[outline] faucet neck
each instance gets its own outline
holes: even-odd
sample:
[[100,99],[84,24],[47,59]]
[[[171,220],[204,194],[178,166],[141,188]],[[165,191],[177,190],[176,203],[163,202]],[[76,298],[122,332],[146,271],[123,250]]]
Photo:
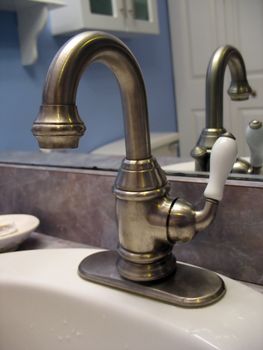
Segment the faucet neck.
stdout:
[[223,129],[223,94],[224,76],[226,67],[228,64],[231,74],[231,84],[228,93],[232,100],[243,100],[248,99],[252,91],[247,81],[245,64],[239,51],[231,46],[227,45],[217,49],[211,58],[208,66],[206,78],[206,129]]
[[[76,106],[76,93],[80,79],[85,68],[94,62],[99,62],[105,64],[114,74],[118,81],[121,93],[124,115],[124,122],[126,149],[126,158],[130,160],[139,160],[151,158],[148,120],[147,101],[144,83],[140,69],[135,58],[128,48],[118,39],[108,34],[97,32],[85,32],[76,36],[63,46],[54,58],[49,69],[43,94],[43,103],[42,108],[44,114],[48,109],[52,109],[52,124],[53,129],[57,125],[61,133],[61,127],[68,127],[71,131],[83,124],[78,114]],[[40,116],[36,121],[32,131],[36,131],[38,126],[43,129],[43,118]],[[67,108],[70,109],[71,115],[61,118]],[[57,116],[54,124],[54,109]],[[48,122],[46,114],[44,123]],[[73,119],[71,113],[74,108]],[[82,135],[84,131],[82,127],[82,133],[78,137]]]
[[[146,93],[142,74],[135,58],[128,48],[118,39],[111,35],[99,32],[84,32],[74,37],[63,46],[54,58],[49,68],[43,93],[43,102],[38,117],[33,126],[33,133],[37,138],[41,148],[76,148],[80,137],[85,132],[85,126],[78,113],[76,103],[76,95],[79,82],[85,68],[94,62],[104,63],[114,74],[119,84],[123,107],[126,150],[126,157],[123,162],[113,190],[118,197],[138,200],[160,196],[167,183],[166,176],[158,164],[151,156]],[[100,102],[100,95],[97,100]]]

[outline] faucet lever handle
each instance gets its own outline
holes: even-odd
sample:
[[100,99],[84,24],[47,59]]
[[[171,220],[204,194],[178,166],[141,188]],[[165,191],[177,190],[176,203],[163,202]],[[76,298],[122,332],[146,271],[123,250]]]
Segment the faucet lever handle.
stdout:
[[210,162],[210,174],[208,183],[203,195],[207,198],[212,199],[220,202],[223,196],[224,185],[227,178],[232,168],[237,156],[237,144],[234,136],[230,133],[226,133],[219,137],[216,141],[211,151]]
[[250,162],[252,166],[253,167],[257,168],[262,166],[263,162],[263,127],[261,122],[257,120],[252,120],[247,127],[246,132],[246,140],[250,150]]

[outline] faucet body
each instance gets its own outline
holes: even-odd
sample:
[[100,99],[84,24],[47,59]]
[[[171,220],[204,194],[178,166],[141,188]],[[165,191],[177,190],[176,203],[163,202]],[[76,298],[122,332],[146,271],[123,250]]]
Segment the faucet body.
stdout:
[[97,32],[86,32],[76,36],[63,46],[52,61],[47,76],[43,94],[43,102],[32,130],[38,141],[41,148],[72,148],[77,147],[79,138],[85,131],[85,126],[79,116],[76,105],[76,93],[79,81],[85,68],[94,62],[101,62],[112,70],[119,84],[123,104],[126,150],[126,157],[123,161],[118,173],[113,189],[116,199],[116,207],[119,235],[119,257],[117,265],[120,274],[125,278],[135,281],[148,281],[161,279],[173,273],[176,267],[176,260],[172,253],[173,244],[178,241],[188,241],[199,231],[207,227],[214,219],[218,201],[207,198],[204,207],[201,211],[195,211],[190,204],[182,200],[170,198],[168,182],[164,173],[157,162],[151,155],[146,95],[143,78],[139,67],[134,57],[127,47],[118,39],[108,34]]
[[[210,156],[211,150],[216,140],[226,131],[223,125],[223,96],[224,78],[226,67],[229,67],[231,75],[231,83],[227,93],[233,101],[241,101],[246,100],[253,94],[252,90],[247,81],[245,64],[239,51],[231,46],[227,45],[219,48],[213,53],[208,66],[206,77],[206,127],[203,129],[195,147],[191,152],[191,156],[195,159],[195,170],[200,171],[209,171],[210,165]],[[232,172],[246,173],[251,171],[249,163],[238,158],[232,170]]]

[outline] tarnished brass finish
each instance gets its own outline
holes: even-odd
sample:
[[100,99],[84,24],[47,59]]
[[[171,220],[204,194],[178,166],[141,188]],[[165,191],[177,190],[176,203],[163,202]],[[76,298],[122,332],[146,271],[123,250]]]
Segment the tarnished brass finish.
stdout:
[[[195,170],[200,171],[209,171],[210,165],[209,163],[211,150],[215,142],[220,136],[226,132],[223,125],[223,96],[224,78],[226,67],[229,67],[231,75],[231,83],[227,93],[233,101],[240,101],[247,100],[251,96],[255,96],[247,80],[245,64],[239,51],[231,46],[227,45],[219,48],[213,53],[208,66],[206,77],[206,127],[203,129],[195,147],[191,152],[191,156],[195,159]],[[237,159],[237,164],[235,164],[231,172],[242,173],[250,173],[252,169],[241,159]]]
[[237,158],[236,162],[235,162],[233,167],[232,170],[233,173],[246,174],[254,174],[255,172],[253,168],[249,162],[244,159],[238,158]]
[[[85,127],[79,116],[75,103],[78,84],[84,69],[93,62],[101,62],[113,71],[120,87],[123,105],[126,146],[126,157],[123,161],[115,182],[113,189],[116,199],[116,207],[119,237],[119,243],[117,267],[120,275],[129,280],[144,282],[160,280],[174,273],[176,269],[176,260],[172,253],[172,247],[175,242],[190,240],[198,231],[207,227],[212,221],[215,216],[217,201],[207,199],[203,210],[195,211],[190,204],[179,200],[172,200],[169,195],[169,186],[165,174],[151,154],[149,135],[147,105],[146,96],[143,79],[140,69],[134,57],[127,47],[118,39],[111,35],[99,32],[86,32],[78,35],[67,42],[56,55],[49,69],[43,94],[43,102],[38,117],[33,126],[33,133],[37,138],[41,148],[60,148],[77,147],[79,137],[84,133]],[[214,300],[219,298],[217,291],[214,295]],[[81,268],[80,276],[86,275]]]
[[251,129],[260,129],[262,126],[262,122],[257,120],[253,120],[249,122],[249,125]]
[[78,148],[79,139],[85,132],[86,128],[79,116],[77,108],[74,104],[70,105],[52,105],[44,104],[40,107],[40,111],[37,119],[34,124],[33,129],[33,134],[37,137],[39,144],[41,148]]
[[252,90],[247,81],[245,64],[239,51],[231,46],[227,45],[219,48],[213,54],[209,63],[206,78],[206,129],[224,129],[223,124],[223,91],[224,77],[226,66],[228,66],[231,74],[231,82],[228,92],[231,99],[235,101],[247,100],[252,93]]
[[[114,189],[114,192],[118,198],[123,198],[127,192],[134,192],[134,185],[136,182],[136,194],[134,194],[134,198],[140,196],[145,200],[147,195],[152,195],[149,193],[155,192],[154,196],[160,197],[160,192],[163,188],[167,186],[167,182],[165,174],[155,159],[151,157],[152,158],[146,159],[130,160],[126,158],[122,161],[121,170],[118,174],[116,180],[116,185]],[[133,196],[130,193],[129,196]],[[126,193],[121,193],[124,191]],[[140,192],[137,190],[140,189]]]
[[223,280],[213,272],[181,263],[177,263],[176,272],[168,278],[152,283],[135,283],[124,279],[120,276],[116,267],[116,261],[118,261],[118,256],[116,252],[108,251],[93,254],[84,259],[79,266],[79,275],[83,278],[89,281],[94,282],[146,297],[178,306],[189,308],[196,308],[209,305],[216,302],[222,298],[226,291]]
[[178,241],[187,242],[193,239],[196,233],[203,230],[211,224],[215,217],[218,203],[217,201],[210,199],[206,199],[204,208],[200,211],[196,211],[192,208],[191,204],[182,199],[177,199],[171,209],[169,217],[168,233],[168,237],[171,242],[174,243]]
[[[99,32],[84,32],[74,37],[58,51],[52,62],[47,75],[44,89],[42,105],[39,115],[34,124],[32,129],[33,133],[39,140],[40,147],[45,148],[53,147],[61,148],[65,147],[65,143],[69,144],[66,137],[75,135],[75,139],[72,143],[72,147],[76,147],[79,138],[83,133],[85,129],[83,123],[79,117],[76,105],[76,93],[80,79],[85,68],[94,62],[104,63],[115,75],[119,83],[122,99],[125,118],[124,122],[126,146],[126,155],[127,159],[136,160],[147,159],[151,157],[149,135],[148,116],[145,87],[140,69],[133,55],[130,51],[120,40],[113,36]],[[53,144],[46,143],[44,137],[55,140]],[[63,139],[59,137],[63,134]]]

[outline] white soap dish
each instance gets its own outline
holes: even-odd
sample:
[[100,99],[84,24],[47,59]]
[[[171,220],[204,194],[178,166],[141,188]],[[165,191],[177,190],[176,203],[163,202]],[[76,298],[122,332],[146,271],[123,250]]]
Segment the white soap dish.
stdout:
[[3,237],[11,234],[17,231],[17,229],[15,223],[11,221],[6,219],[2,219],[0,215],[0,237]]
[[3,252],[12,251],[16,249],[19,244],[23,241],[29,236],[31,232],[37,228],[39,224],[39,219],[34,216],[30,215],[22,214],[11,214],[7,215],[0,215],[0,253]]

